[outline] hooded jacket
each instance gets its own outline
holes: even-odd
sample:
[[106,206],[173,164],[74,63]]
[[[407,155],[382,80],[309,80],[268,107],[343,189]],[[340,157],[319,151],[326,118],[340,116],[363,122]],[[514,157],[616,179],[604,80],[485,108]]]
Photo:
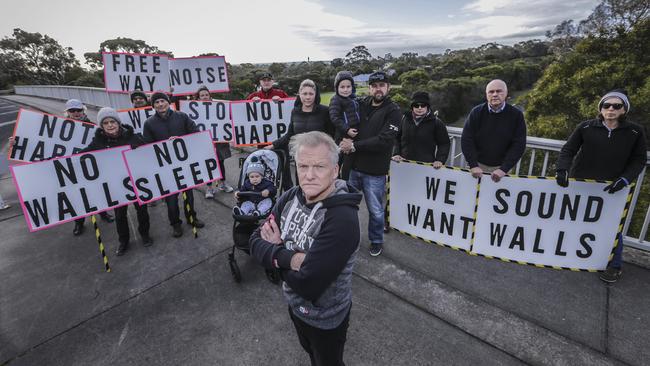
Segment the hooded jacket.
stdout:
[[143,128],[143,137],[145,142],[155,142],[167,139],[173,136],[181,136],[195,132],[198,132],[199,130],[195,123],[188,115],[183,112],[176,111],[169,109],[166,114],[166,118],[163,118],[156,112],[145,121]]
[[401,120],[401,112],[398,106],[387,96],[381,105],[377,107],[372,106],[373,97],[369,96],[360,101],[361,116],[365,116],[360,125],[358,134],[354,142],[355,152],[347,155],[346,158],[352,169],[368,175],[379,176],[388,174],[390,159],[393,149],[396,135],[399,131]]
[[311,112],[306,112],[302,111],[302,103],[299,97],[296,100],[291,115],[290,123],[286,134],[273,142],[273,147],[277,149],[286,149],[292,136],[305,132],[316,131],[324,132],[333,137],[333,126],[329,117],[328,107],[320,104],[320,93],[317,87],[315,93],[314,107]]
[[450,147],[450,139],[445,124],[429,111],[420,122],[416,124],[411,111],[404,112],[400,130],[397,135],[394,152],[394,155],[400,155],[406,159],[424,162],[429,162],[440,161],[444,164],[448,158]]
[[[336,180],[333,194],[318,202],[307,204],[303,193],[299,186],[286,191],[278,200],[269,217],[274,218],[282,233],[283,245],[276,245],[261,239],[259,227],[250,237],[251,255],[267,269],[280,268],[283,279],[283,291],[293,314],[308,324],[321,329],[332,329],[340,325],[348,313],[351,305],[352,293],[351,289],[352,273],[360,238],[358,215],[358,208],[362,195],[344,181]],[[291,258],[298,251],[306,254],[299,272],[290,269]]]
[[[353,77],[351,72],[347,71],[340,71],[335,78],[334,88],[335,94],[330,100],[329,111],[330,119],[336,129],[335,134],[335,141],[340,141],[343,137],[347,137],[347,131],[351,128],[358,128],[359,124],[361,120],[358,102],[356,100],[356,88]],[[341,81],[348,80],[352,83],[352,94],[347,97],[341,96],[338,92],[338,87]]]
[[120,124],[120,134],[116,137],[111,137],[106,134],[103,129],[100,128],[96,129],[92,141],[83,149],[79,152],[85,152],[98,150],[127,145],[133,148],[135,148],[144,144],[142,137],[138,134],[135,134],[132,126],[124,124]]
[[645,165],[646,161],[646,141],[643,128],[636,124],[628,122],[619,122],[619,126],[610,133],[600,119],[592,119],[579,124],[562,148],[557,165],[557,170],[570,170],[570,176],[575,178],[605,180],[615,180],[620,177],[624,177],[629,182],[635,180]]

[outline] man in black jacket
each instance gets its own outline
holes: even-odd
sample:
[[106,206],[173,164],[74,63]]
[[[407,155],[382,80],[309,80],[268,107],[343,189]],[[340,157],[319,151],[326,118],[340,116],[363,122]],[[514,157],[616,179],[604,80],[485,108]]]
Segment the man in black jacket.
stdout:
[[519,160],[525,151],[526,143],[526,127],[523,113],[518,109],[506,103],[507,93],[507,85],[501,80],[496,79],[488,83],[486,87],[486,96],[487,102],[474,107],[467,118],[462,132],[461,141],[462,151],[468,163],[472,175],[476,178],[481,177],[483,173],[490,173],[493,181],[498,182]]
[[388,173],[392,151],[396,135],[399,131],[401,116],[400,109],[388,96],[390,88],[387,76],[383,71],[372,73],[369,77],[369,90],[371,95],[363,99],[360,103],[360,108],[362,119],[355,140],[344,138],[340,144],[340,148],[348,160],[345,164],[351,167],[349,183],[358,190],[363,191],[369,213],[368,236],[370,243],[370,254],[375,257],[382,253],[384,226],[384,209],[383,200],[385,192],[385,177]]
[[[128,146],[135,148],[145,143],[139,134],[135,134],[131,126],[121,123],[118,113],[113,109],[108,107],[104,107],[97,113],[97,118],[100,128],[96,130],[93,139],[87,147],[82,150],[82,152],[94,151],[104,149],[121,146]],[[124,254],[128,248],[130,238],[127,214],[128,205],[114,208],[115,219],[119,240],[119,245],[116,251],[116,255],[120,256]],[[135,203],[138,225],[138,230],[142,237],[143,246],[147,247],[153,244],[153,240],[149,235],[149,228],[150,226],[147,205],[142,205]]]
[[338,153],[336,145],[331,137],[319,130],[296,135],[291,143],[291,151],[296,161],[299,185],[285,192],[278,200],[268,220],[253,233],[250,239],[251,255],[267,269],[280,269],[283,280],[283,290],[289,305],[289,312],[301,345],[309,355],[312,365],[343,365],[343,355],[352,301],[351,287],[353,268],[360,238],[358,207],[362,196],[343,180],[338,180]]
[[[194,121],[189,118],[185,113],[177,111],[171,110],[169,97],[165,93],[157,92],[151,96],[151,103],[156,113],[146,120],[143,129],[143,137],[146,143],[155,142],[171,138],[177,136],[181,136],[199,131]],[[170,225],[174,228],[172,232],[173,237],[180,237],[183,233],[177,194],[165,197]],[[184,210],[188,225],[191,224],[190,216],[193,217],[194,226],[198,228],[204,227],[204,223],[197,218],[194,209],[192,189],[185,191],[190,210]]]

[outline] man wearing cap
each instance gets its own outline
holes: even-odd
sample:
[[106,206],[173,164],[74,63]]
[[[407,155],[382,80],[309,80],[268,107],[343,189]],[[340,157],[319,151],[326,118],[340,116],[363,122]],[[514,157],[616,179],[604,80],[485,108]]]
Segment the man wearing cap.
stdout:
[[288,94],[281,89],[273,87],[274,82],[272,74],[268,72],[266,72],[261,75],[259,82],[260,82],[260,90],[259,90],[248,95],[247,100],[251,100],[258,101],[262,99],[272,99],[274,102],[282,98],[288,98]]
[[479,178],[485,173],[490,173],[493,181],[498,182],[519,160],[523,154],[526,146],[526,127],[523,112],[511,105],[506,103],[507,93],[507,86],[504,81],[496,79],[489,82],[486,87],[486,102],[474,107],[466,119],[461,138],[461,147],[465,158],[468,163],[472,176]]
[[[168,139],[175,136],[180,136],[199,131],[194,121],[186,114],[182,112],[171,110],[169,96],[162,92],[156,92],[151,97],[150,101],[156,113],[146,120],[143,129],[143,137],[146,143],[156,142]],[[172,237],[180,237],[183,233],[177,194],[165,197],[170,225],[173,226]],[[194,224],[198,229],[204,227],[204,223],[196,217],[194,206],[192,190],[185,190],[190,208],[190,212],[184,210],[188,225],[190,222],[190,214],[193,218]]]
[[[646,164],[646,141],[643,127],[627,121],[627,115],[630,109],[630,101],[623,90],[615,90],[604,95],[600,100],[598,106],[598,116],[594,119],[588,120],[578,125],[561,150],[557,165],[556,179],[558,186],[569,187],[569,177],[576,178],[614,181],[603,189],[611,194],[620,191],[636,179]],[[600,275],[600,279],[608,283],[615,283],[622,275],[622,234],[618,233],[617,245],[614,252],[614,256],[606,271]]]
[[[140,135],[134,133],[133,127],[121,123],[118,113],[114,109],[107,107],[103,107],[98,113],[97,118],[100,128],[96,130],[92,141],[82,152],[92,151],[127,145],[135,148],[145,143]],[[116,255],[120,256],[124,254],[128,248],[130,239],[127,212],[128,206],[123,206],[114,209],[116,225],[119,239],[119,245],[116,251]],[[147,205],[142,205],[135,203],[138,225],[138,230],[141,235],[143,244],[146,248],[154,243],[149,234],[149,218]]]
[[384,223],[384,209],[383,200],[385,192],[385,177],[388,173],[393,145],[399,129],[401,118],[400,107],[389,98],[390,85],[386,73],[379,71],[372,73],[369,77],[369,89],[370,95],[360,101],[359,108],[362,118],[356,139],[344,138],[340,143],[341,152],[347,155],[345,164],[350,166],[349,183],[358,190],[363,192],[369,213],[368,236],[370,243],[370,254],[375,257],[381,254],[383,245]]
[[139,89],[135,89],[130,95],[130,99],[134,108],[138,108],[147,107],[148,105],[147,97],[145,93],[141,90]]

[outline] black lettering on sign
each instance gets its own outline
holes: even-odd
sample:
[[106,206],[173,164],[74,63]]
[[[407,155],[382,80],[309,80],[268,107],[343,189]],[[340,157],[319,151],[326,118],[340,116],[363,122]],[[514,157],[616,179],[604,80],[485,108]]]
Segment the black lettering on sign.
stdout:
[[176,184],[178,190],[181,190],[187,188],[187,184],[182,183],[182,180],[185,178],[184,175],[180,174],[181,173],[183,168],[182,167],[179,167],[172,169],[172,171]]
[[86,190],[83,186],[79,191],[83,202],[85,213],[90,213],[97,210],[99,208],[96,206],[91,206],[88,197]]
[[130,192],[125,195],[126,199],[130,201],[136,200],[135,192],[130,179],[131,178],[128,177],[124,178],[122,183],[125,188]]
[[272,115],[270,102],[266,101],[263,101],[257,104],[260,104],[260,108],[262,113],[262,119],[267,121],[271,119]]
[[213,173],[218,167],[216,159],[210,158],[212,159],[207,159],[205,160],[205,164],[207,169],[209,180],[213,180],[214,178]]
[[536,233],[534,241],[533,252],[536,253],[542,254],[545,252],[544,251],[540,246],[542,230],[538,228],[537,230],[536,228]]
[[43,115],[40,128],[39,131],[39,136],[43,136],[45,132],[49,138],[53,138],[55,128],[56,124],[58,118],[54,116],[51,117],[47,115]]
[[113,72],[117,72],[117,65],[121,64],[120,63],[120,54],[111,54],[113,68]]
[[[278,100],[276,103],[276,104],[278,108],[279,119],[282,120],[283,118],[282,105],[283,107],[284,101],[282,100]],[[224,81],[225,83],[225,80],[221,80]]]
[[49,224],[49,217],[47,211],[47,202],[44,196],[39,199],[34,199],[30,202],[28,201],[24,201],[24,205],[27,210],[30,217],[35,226],[37,227],[41,226],[41,219],[44,225]]
[[175,70],[170,70],[170,77],[171,83],[173,86],[178,85],[180,85],[180,77],[179,70],[177,69]]
[[192,84],[192,78],[191,71],[188,69],[183,69],[182,71],[183,79],[184,83],[188,85],[191,84]]
[[216,115],[217,119],[222,120],[224,120],[226,117],[226,104],[222,102],[217,102],[216,104],[215,102],[216,110]]
[[223,130],[225,134],[224,138],[225,141],[229,141],[232,140],[232,124],[228,123],[225,123],[223,126]]
[[[586,222],[597,222],[599,219],[602,212],[603,205],[604,203],[602,198],[597,196],[589,196],[587,199],[587,203],[583,220]],[[595,212],[591,216],[593,208],[595,204]]]
[[197,83],[199,84],[203,84],[203,81],[201,75],[202,68],[195,68],[194,70],[196,71]]
[[200,165],[198,164],[200,163],[196,162],[195,163],[191,163],[189,166],[192,176],[193,180],[196,185],[200,184],[204,182],[204,180],[200,178],[201,171],[196,168]]
[[153,72],[155,73],[159,73],[161,72],[160,67],[160,56],[153,56]]
[[427,210],[422,228],[425,229],[429,226],[431,231],[435,231],[435,226],[434,221],[433,210],[429,209],[427,209]]
[[440,184],[440,179],[438,179],[431,177],[426,177],[426,181],[427,199],[435,200],[437,196],[437,191]]
[[515,208],[515,212],[518,216],[525,217],[529,215],[532,205],[532,193],[528,191],[520,191],[517,196],[516,204]]
[[567,254],[566,252],[562,251],[563,240],[564,236],[565,233],[562,231],[560,231],[558,237],[558,239],[556,245],[555,255],[562,256],[566,256]]
[[[584,252],[580,250],[576,250],[576,254],[579,258],[586,259],[584,258],[589,258],[593,252],[593,250],[589,244],[590,243],[586,240],[588,239],[593,242],[596,239],[594,235],[590,233],[586,233],[581,235],[579,241],[583,248],[584,248]],[[619,241],[618,245],[623,245]]]
[[160,144],[153,145],[155,155],[156,155],[157,160],[159,167],[163,167],[164,165],[163,160],[168,164],[172,164],[172,160],[168,147],[167,142],[162,142],[164,143]]
[[510,196],[510,192],[506,189],[500,188],[502,189],[498,189],[495,193],[495,196],[496,200],[502,205],[499,207],[493,204],[493,209],[495,213],[501,214],[505,214],[508,210],[508,205],[506,201],[503,197],[508,197]]
[[576,221],[577,214],[580,200],[581,196],[576,194],[574,202],[571,201],[571,197],[568,195],[564,195],[561,208],[560,219],[563,221],[567,213],[567,211],[571,221]]
[[84,177],[88,180],[96,180],[99,176],[99,171],[97,163],[95,157],[91,154],[90,154],[80,156],[80,162],[82,170]]
[[524,228],[520,226],[516,227],[516,228],[510,244],[508,249],[514,249],[515,245],[519,247],[520,251],[524,251],[525,250],[524,243]]
[[147,67],[146,69],[147,63],[146,58],[148,57],[146,56],[140,55],[139,58],[140,72],[145,73],[147,72]]
[[263,124],[262,126],[263,132],[264,142],[268,142],[270,141],[268,137],[272,134],[273,128],[273,126],[269,124]]
[[122,91],[126,91],[130,90],[130,75],[117,75],[119,76],[121,89]]
[[81,144],[86,145],[89,143],[88,140],[91,131],[94,131],[95,126],[91,124],[83,123],[85,124],[81,124],[82,128],[84,128],[84,133]]
[[538,214],[540,218],[545,219],[549,218],[553,215],[555,202],[556,198],[556,193],[552,193],[551,192],[549,202],[548,209],[545,213],[544,211],[544,207],[546,199],[546,192],[541,192],[540,197],[538,209]]
[[221,66],[218,69],[219,78],[220,82],[226,82],[226,72],[225,67]]
[[474,222],[473,218],[461,216],[460,219],[461,220],[463,221],[463,232],[462,236],[464,240],[465,239],[468,237],[469,229],[469,224]]
[[408,223],[410,224],[408,225],[417,226],[419,214],[420,212],[420,206],[412,205],[409,202],[407,205]]
[[190,113],[188,113],[188,115],[191,119],[196,120],[198,117],[198,112],[196,108],[197,106],[198,108],[198,102],[194,101],[190,101],[192,102],[189,102],[188,107],[190,109]]
[[260,143],[260,141],[256,126],[254,125],[251,126],[250,135],[250,143]]
[[501,229],[501,224],[490,223],[490,237],[491,241],[490,242],[491,246],[494,246],[496,241],[496,243],[497,247],[501,247],[502,242],[504,237],[507,226],[508,225],[503,225],[503,229]]
[[74,132],[75,124],[76,123],[71,120],[67,119],[62,122],[61,129],[59,135],[62,141],[70,141],[72,138]]
[[[77,184],[78,182],[72,162],[72,158],[67,158],[63,159],[55,160],[54,159],[53,164],[58,181],[60,187],[66,187],[66,180],[64,179],[64,175],[72,184]],[[63,165],[65,162],[65,166]]]
[[44,141],[37,141],[35,148],[29,160],[30,161],[38,161],[43,160],[45,159],[44,152]]
[[448,235],[453,236],[453,227],[455,215],[454,214],[450,214],[449,218],[447,218],[447,214],[444,212],[441,213],[441,218],[440,233],[444,235],[445,231],[446,231]]
[[175,154],[178,160],[183,161],[187,160],[189,155],[186,146],[185,141],[179,138],[177,139],[172,140],[172,144],[174,149]]
[[214,68],[210,67],[207,67],[206,70],[207,78],[207,82],[209,83],[213,83],[216,79],[213,72],[214,72]]
[[448,181],[446,181],[445,197],[444,201],[446,204],[450,204],[452,205],[454,204],[453,197],[455,195],[455,191],[451,188],[456,186],[456,182]]
[[73,217],[77,216],[76,211],[75,211],[65,192],[59,192],[57,195],[58,204],[59,212],[59,221],[63,221],[65,219],[65,215],[68,214]]
[[148,178],[139,178],[135,182],[139,196],[140,201],[149,201],[152,197],[153,199],[153,193],[147,186],[148,182]]
[[17,152],[18,154],[19,152],[17,160],[23,160],[26,152],[26,148],[29,141],[29,138],[22,138],[16,135],[15,139],[15,143],[11,148],[11,156],[10,154],[11,159],[16,159]]
[[258,117],[257,102],[253,102],[249,103],[246,103],[247,120],[250,122],[251,121],[257,121]]
[[287,126],[284,124],[281,123],[277,124],[277,129],[278,133],[277,134],[277,138],[280,138],[287,130]]
[[104,192],[107,204],[109,207],[113,207],[117,205],[118,205],[119,202],[112,199],[109,188],[108,183],[105,182],[101,184]]
[[156,182],[160,195],[162,196],[166,195],[170,193],[170,191],[165,189],[163,186],[161,179],[160,174],[156,173],[154,177],[155,177]]
[[125,70],[128,72],[135,72],[135,60],[133,56],[128,54],[126,55],[125,56]]
[[53,150],[51,158],[61,157],[66,155],[66,150],[65,146],[59,144],[55,144]]

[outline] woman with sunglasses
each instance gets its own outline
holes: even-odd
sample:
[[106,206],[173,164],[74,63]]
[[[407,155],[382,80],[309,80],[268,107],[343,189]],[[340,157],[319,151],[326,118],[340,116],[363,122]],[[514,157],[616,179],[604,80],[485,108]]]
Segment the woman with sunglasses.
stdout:
[[410,110],[405,112],[402,118],[400,131],[397,136],[392,160],[397,161],[401,161],[405,159],[418,161],[432,163],[434,168],[438,169],[443,166],[447,159],[450,148],[450,139],[445,125],[430,108],[429,93],[420,91],[414,93],[411,99],[411,106]]
[[[587,179],[605,180],[614,181],[604,189],[609,193],[618,192],[637,178],[646,163],[646,141],[643,127],[627,121],[627,115],[630,109],[630,101],[623,90],[614,90],[604,95],[598,105],[599,114],[597,118],[580,123],[562,148],[557,165],[556,176],[557,184],[563,187],[569,187],[569,177]],[[622,235],[619,234],[614,256],[606,271],[600,275],[600,279],[608,283],[614,283],[621,277],[622,257]]]

